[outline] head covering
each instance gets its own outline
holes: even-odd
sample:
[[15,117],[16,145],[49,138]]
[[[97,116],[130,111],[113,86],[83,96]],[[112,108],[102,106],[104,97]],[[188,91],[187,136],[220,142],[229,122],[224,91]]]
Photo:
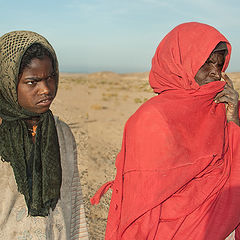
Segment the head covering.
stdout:
[[[219,42],[225,42],[228,50],[223,68],[225,72],[230,59],[231,47],[227,39],[216,29],[206,24],[193,22],[182,24],[176,27],[160,42],[152,61],[152,67],[149,78],[150,84],[154,91],[159,94],[146,102],[133,114],[127,122],[124,130],[122,148],[116,159],[117,174],[114,181],[103,186],[92,200],[93,204],[98,202],[99,198],[109,187],[113,188],[106,231],[106,240],[129,239],[205,239],[206,230],[211,239],[224,239],[238,224],[234,218],[235,205],[231,205],[228,213],[214,208],[220,194],[229,178],[233,153],[229,138],[231,131],[228,127],[224,103],[217,104],[213,101],[216,94],[224,89],[225,81],[212,82],[200,87],[193,78]],[[218,217],[208,225],[209,217],[218,211]],[[219,230],[219,225],[226,219],[224,226]],[[222,204],[228,200],[222,200]]]
[[231,53],[231,47],[227,39],[217,30],[211,26],[205,24],[194,22],[186,23],[179,25],[169,32],[160,43],[152,60],[152,66],[149,77],[149,81],[151,86],[156,94],[166,90],[183,89],[198,89],[199,85],[195,82],[194,78],[199,69],[203,65],[219,42],[225,42],[227,46],[228,51],[222,71],[225,71],[228,65]]
[[[60,156],[58,139],[54,119],[50,110],[42,114],[30,112],[23,108],[18,104],[17,93],[17,87],[19,75],[19,70],[22,58],[27,49],[34,43],[39,43],[49,51],[53,58],[53,67],[57,75],[56,80],[58,83],[58,62],[53,48],[45,38],[36,33],[28,31],[15,31],[3,35],[0,39],[0,116],[3,120],[0,126],[0,155],[6,162],[10,162],[13,169],[16,181],[18,187],[18,191],[24,195],[30,216],[44,216],[48,215],[50,208],[54,209],[60,196],[61,176]],[[40,117],[34,143],[29,135],[27,125],[24,119],[28,119],[32,117]]]
[[225,55],[226,55],[228,50],[227,47],[226,43],[224,42],[219,42],[215,48],[214,48],[213,52],[224,51],[225,51]]

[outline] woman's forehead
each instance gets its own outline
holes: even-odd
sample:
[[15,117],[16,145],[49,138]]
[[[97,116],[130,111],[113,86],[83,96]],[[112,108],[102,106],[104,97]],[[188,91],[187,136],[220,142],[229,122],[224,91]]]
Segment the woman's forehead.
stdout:
[[219,42],[215,48],[214,48],[213,52],[225,51],[226,53],[228,51],[227,46],[225,42]]

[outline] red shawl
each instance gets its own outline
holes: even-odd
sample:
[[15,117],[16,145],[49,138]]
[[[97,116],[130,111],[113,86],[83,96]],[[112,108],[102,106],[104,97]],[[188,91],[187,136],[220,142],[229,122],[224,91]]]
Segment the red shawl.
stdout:
[[238,126],[232,122],[227,123],[224,104],[215,104],[214,98],[218,92],[223,90],[225,82],[213,82],[200,87],[194,80],[194,76],[207,59],[217,44],[221,41],[226,42],[228,51],[223,69],[225,71],[229,62],[231,51],[231,47],[227,39],[213,27],[203,24],[193,22],[179,25],[170,32],[160,43],[152,60],[152,68],[150,74],[150,84],[155,92],[159,94],[142,105],[130,118],[127,122],[124,131],[122,148],[116,159],[117,174],[115,180],[104,185],[91,200],[93,204],[98,202],[100,197],[110,186],[113,190],[106,231],[106,240],[123,240],[194,239],[223,240],[240,224],[240,150],[236,147],[240,137],[240,131]]

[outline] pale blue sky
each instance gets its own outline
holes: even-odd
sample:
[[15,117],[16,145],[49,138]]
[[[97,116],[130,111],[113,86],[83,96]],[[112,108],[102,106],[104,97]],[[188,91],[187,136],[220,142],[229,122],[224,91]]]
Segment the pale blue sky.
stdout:
[[44,0],[40,1],[18,0],[12,0],[6,1],[0,0],[0,34],[15,30],[28,30],[35,31],[46,37],[56,50],[60,65],[60,70],[67,72],[89,72],[104,71],[127,72],[138,72],[149,71],[151,64],[151,59],[159,42],[172,28],[179,24],[184,22],[195,21],[206,23],[215,27],[225,35],[231,43],[233,48],[232,57],[228,71],[240,71],[240,0],[203,0],[199,1],[189,0],[70,0]]

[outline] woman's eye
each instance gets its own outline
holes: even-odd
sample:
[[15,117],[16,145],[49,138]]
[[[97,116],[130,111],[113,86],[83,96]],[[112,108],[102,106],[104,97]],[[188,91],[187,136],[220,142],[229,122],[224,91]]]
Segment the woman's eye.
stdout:
[[207,64],[211,64],[214,63],[210,60],[207,60],[206,62]]

